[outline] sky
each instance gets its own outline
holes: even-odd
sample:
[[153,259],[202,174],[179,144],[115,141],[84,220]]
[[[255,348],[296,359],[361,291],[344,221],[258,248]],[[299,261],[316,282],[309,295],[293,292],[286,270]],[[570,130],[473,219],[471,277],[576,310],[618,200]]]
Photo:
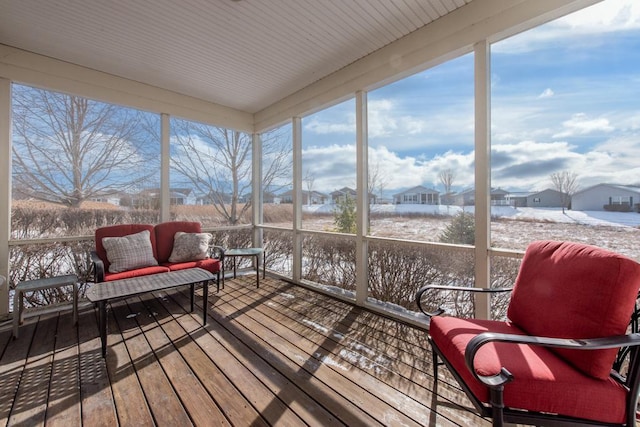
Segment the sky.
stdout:
[[[552,187],[550,176],[553,172],[568,171],[576,173],[579,187],[584,188],[603,182],[621,184],[640,185],[640,0],[606,0],[596,5],[491,45],[491,116],[492,186],[512,191],[538,191]],[[471,53],[368,93],[369,165],[378,171],[386,197],[420,184],[443,192],[439,171],[450,169],[455,172],[454,190],[473,188],[474,151],[473,53]],[[303,119],[303,175],[313,176],[313,189],[327,193],[344,186],[355,187],[355,101],[351,99]]]

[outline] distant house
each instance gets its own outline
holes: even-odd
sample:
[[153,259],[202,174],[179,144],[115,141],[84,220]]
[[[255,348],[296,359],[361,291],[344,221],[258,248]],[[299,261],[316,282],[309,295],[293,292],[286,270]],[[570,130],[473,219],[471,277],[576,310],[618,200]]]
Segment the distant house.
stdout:
[[614,210],[617,211],[638,211],[638,207],[640,202],[640,186],[633,186],[610,184],[598,184],[575,193],[572,197],[571,206],[573,210],[590,211]]
[[[143,190],[136,194],[130,196],[130,203],[132,207],[141,208],[151,208],[159,206],[160,194],[160,188],[152,188]],[[170,188],[170,205],[195,205],[197,201],[197,198],[192,190],[187,188]]]
[[[315,191],[308,191],[302,190],[302,205],[307,205],[311,204],[315,205],[328,203],[329,200],[329,196],[323,193]],[[280,203],[293,203],[293,190],[289,190],[277,196],[280,198]]]
[[[457,194],[454,199],[456,205],[463,206],[475,206],[475,189],[471,188],[463,191]],[[491,205],[509,205],[508,201],[507,196],[509,192],[500,188],[492,188],[490,193],[491,201]]]
[[436,190],[424,187],[420,185],[409,189],[400,193],[393,195],[393,200],[394,204],[417,204],[440,205],[440,193]]
[[221,202],[226,204],[227,203],[231,203],[232,198],[230,194],[219,192],[211,192],[208,194],[204,194],[197,197],[196,202],[199,205],[210,205]]
[[460,206],[471,206],[475,205],[475,189],[472,188],[462,191],[455,195],[454,204]]
[[456,202],[456,193],[454,192],[448,192],[450,193],[441,194],[440,196],[440,200],[441,204],[446,205],[454,205]]
[[534,193],[531,192],[510,192],[506,197],[508,204],[513,207],[526,207],[528,202],[528,197]]
[[263,203],[267,203],[271,204],[280,202],[280,197],[275,194],[271,192],[267,191],[263,191]]
[[106,203],[108,203],[117,206],[121,206],[121,199],[127,196],[123,194],[105,193],[105,194],[93,196],[90,200],[97,202]]
[[[354,200],[355,200],[357,196],[357,192],[353,189],[348,187],[344,187],[334,191],[330,193],[330,203],[335,204],[345,200],[348,196],[349,197]],[[377,196],[372,193],[368,193],[369,200],[369,204],[377,204],[378,200]]]
[[508,192],[500,188],[493,189],[492,187],[490,194],[491,204],[491,205],[498,206],[504,206],[508,205],[507,195],[509,194]]
[[526,206],[536,208],[534,207],[549,208],[562,207],[563,201],[563,197],[567,195],[553,189],[545,189],[545,190],[528,195],[526,199]]
[[170,205],[194,205],[196,202],[196,198],[191,189],[170,189]]
[[346,187],[341,188],[343,189],[336,190],[330,193],[331,199],[331,203],[335,204],[344,201],[348,197],[355,199],[357,194],[356,190]]

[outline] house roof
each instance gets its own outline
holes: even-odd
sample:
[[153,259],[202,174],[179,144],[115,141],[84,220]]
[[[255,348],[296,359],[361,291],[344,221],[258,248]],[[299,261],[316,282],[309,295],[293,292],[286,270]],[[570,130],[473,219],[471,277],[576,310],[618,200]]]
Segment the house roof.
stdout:
[[[475,42],[485,37],[503,38],[599,0],[557,0],[551,3],[532,0],[373,0],[341,1],[319,0],[215,0],[158,0],[150,1],[112,0],[3,0],[0,4],[0,75],[18,82],[24,82],[141,108],[174,114],[167,106],[193,120],[222,121],[221,125],[242,130],[263,129],[281,119],[319,108],[353,94],[355,90],[381,85],[472,50]],[[127,79],[127,88],[117,78]]]
[[353,189],[348,187],[344,187],[342,188],[334,191],[329,194],[332,196],[339,196],[344,194],[355,195],[357,194],[356,190]]
[[393,197],[401,196],[402,195],[412,193],[410,194],[417,193],[421,193],[439,194],[440,192],[434,189],[428,188],[421,185],[419,185],[401,192],[393,195]]
[[589,191],[595,188],[600,187],[608,187],[633,193],[640,194],[640,186],[613,184],[601,183],[586,188],[576,192],[574,195]]

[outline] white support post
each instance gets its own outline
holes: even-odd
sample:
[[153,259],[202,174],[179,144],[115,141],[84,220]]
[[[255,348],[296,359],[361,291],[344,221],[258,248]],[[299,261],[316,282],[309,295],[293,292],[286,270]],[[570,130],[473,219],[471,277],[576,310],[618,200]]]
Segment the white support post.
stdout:
[[162,222],[169,221],[170,219],[170,116],[163,112],[161,115],[161,180],[160,211],[160,218]]
[[369,202],[368,166],[367,101],[367,93],[359,90],[356,94],[356,154],[357,158],[356,162],[357,168],[356,174],[357,184],[357,202],[356,261],[356,304],[362,306],[365,304],[368,294],[368,247],[366,237],[368,232],[369,220]]
[[302,277],[302,237],[299,230],[302,228],[302,132],[302,121],[300,117],[292,117],[293,163],[293,187],[292,192],[293,214],[293,264],[292,279],[296,282],[300,282]]
[[[9,274],[9,243],[11,227],[11,202],[12,196],[11,192],[12,150],[12,110],[11,106],[12,100],[11,85],[11,81],[0,77],[0,201],[4,201],[0,210],[0,275],[5,276],[8,280]],[[8,283],[0,283],[0,319],[5,318],[9,311],[9,298],[8,294],[9,290]]]
[[[489,255],[490,243],[490,192],[491,186],[490,179],[491,175],[490,160],[490,44],[485,40],[474,44],[475,80],[475,287],[488,288],[490,284],[490,259]],[[490,319],[490,298],[488,294],[476,294],[476,310],[475,317],[479,319]]]
[[263,247],[263,229],[255,226],[263,224],[263,202],[262,171],[262,140],[260,134],[254,133],[252,136],[252,197],[251,201],[252,205],[253,239],[253,247]]

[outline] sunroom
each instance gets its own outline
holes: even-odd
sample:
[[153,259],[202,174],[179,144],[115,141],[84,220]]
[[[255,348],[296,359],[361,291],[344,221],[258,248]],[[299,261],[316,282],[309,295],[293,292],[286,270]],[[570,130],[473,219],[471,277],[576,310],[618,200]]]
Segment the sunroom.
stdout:
[[[11,289],[21,280],[75,273],[92,286],[88,252],[94,247],[92,228],[119,222],[199,221],[221,247],[264,247],[267,281],[264,289],[252,290],[251,267],[210,302],[211,324],[248,341],[254,354],[270,353],[251,340],[252,329],[273,342],[306,326],[319,334],[308,355],[319,365],[349,359],[330,336],[352,332],[364,338],[367,321],[375,324],[376,341],[402,361],[402,378],[420,378],[408,385],[388,374],[381,395],[362,399],[369,413],[349,412],[338,398],[326,402],[322,388],[303,389],[304,398],[321,402],[322,416],[304,413],[305,400],[282,390],[265,403],[239,391],[255,414],[240,417],[238,408],[223,409],[221,419],[240,426],[254,416],[263,424],[286,423],[287,415],[308,424],[394,424],[372,408],[402,389],[412,404],[389,413],[407,423],[481,424],[453,382],[440,396],[415,384],[429,377],[423,332],[428,325],[413,301],[416,289],[427,283],[485,288],[512,285],[526,244],[541,239],[573,240],[605,247],[640,260],[640,221],[635,212],[601,212],[491,205],[491,189],[499,187],[512,194],[552,189],[569,194],[602,182],[638,186],[638,71],[640,8],[631,0],[437,0],[258,2],[254,0],[127,2],[10,0],[0,4],[0,196],[0,275],[10,278],[0,291],[0,317],[12,318]],[[187,371],[200,378],[196,356],[220,364],[208,351],[220,337],[202,337],[184,307],[184,294],[113,305],[114,331],[104,372],[94,374],[112,386],[88,391],[88,403],[108,393],[119,422],[125,423],[128,409],[117,405],[127,372],[135,372],[152,420],[162,423],[142,367],[164,372],[179,405],[189,421],[201,425],[207,418],[184,402],[199,394],[182,390],[171,372],[186,359]],[[56,370],[29,352],[50,331],[79,344],[62,362],[93,363],[80,348],[98,336],[91,305],[83,302],[77,335],[67,337],[69,295],[41,294],[31,299],[44,313],[24,326],[33,343],[5,340],[4,355],[23,345],[21,379],[41,370]],[[65,401],[64,387],[47,403],[29,404],[17,381],[6,420],[34,422],[42,411],[79,411],[84,423],[97,418]],[[486,298],[434,301],[457,314],[492,318],[504,316],[504,300]],[[239,366],[220,368],[219,378],[241,383],[247,365],[276,363],[268,356],[244,360],[233,345],[223,350]],[[419,185],[439,191],[440,204],[393,204],[392,196]],[[103,160],[84,163],[74,178],[72,149],[61,148],[75,137],[94,145],[85,154]],[[322,376],[326,367],[309,370],[281,366],[280,384]],[[293,313],[277,315],[302,298],[314,303],[296,306],[295,312],[306,317],[292,325]],[[200,380],[197,385],[213,404],[216,386]],[[331,202],[331,192],[353,188],[355,196]],[[238,326],[228,321],[253,309],[260,313]],[[81,108],[87,108],[86,128],[73,130]],[[340,382],[357,383],[362,378],[346,375]],[[368,394],[380,378],[368,379]],[[336,394],[348,394],[350,389],[342,384]],[[85,400],[84,390],[68,399]],[[54,361],[60,353],[41,351]],[[323,326],[324,315],[338,323]],[[463,223],[464,233],[451,232]],[[351,417],[335,415],[344,409]]]

